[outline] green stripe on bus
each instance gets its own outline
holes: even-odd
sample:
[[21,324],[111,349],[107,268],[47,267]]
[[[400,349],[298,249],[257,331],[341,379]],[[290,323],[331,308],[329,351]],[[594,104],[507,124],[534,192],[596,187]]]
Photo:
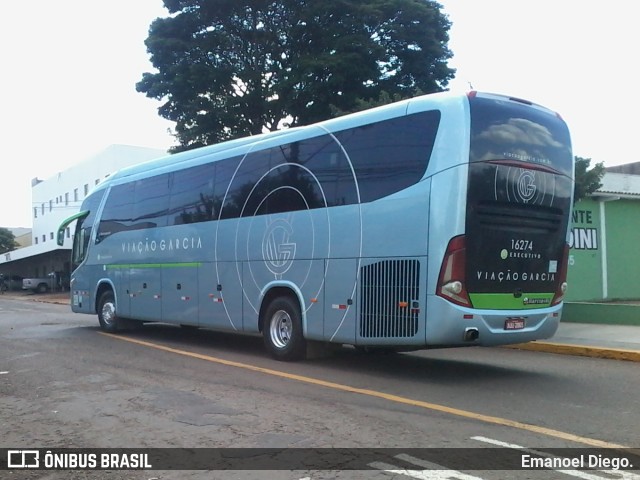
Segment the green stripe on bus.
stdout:
[[133,264],[114,264],[106,265],[106,269],[114,269],[137,268],[169,268],[188,267],[192,268],[194,267],[198,267],[202,264],[199,262],[185,262],[183,263],[155,263]]
[[470,293],[469,297],[474,308],[485,309],[532,309],[549,307],[553,298],[553,293],[524,293],[518,298],[514,297],[513,293]]

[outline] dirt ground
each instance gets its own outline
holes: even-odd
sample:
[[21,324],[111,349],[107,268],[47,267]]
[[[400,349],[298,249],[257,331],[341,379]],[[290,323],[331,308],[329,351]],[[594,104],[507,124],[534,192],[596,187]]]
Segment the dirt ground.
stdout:
[[8,291],[0,294],[0,298],[27,300],[39,302],[61,304],[70,304],[70,292],[57,292],[41,294],[23,290],[21,291]]

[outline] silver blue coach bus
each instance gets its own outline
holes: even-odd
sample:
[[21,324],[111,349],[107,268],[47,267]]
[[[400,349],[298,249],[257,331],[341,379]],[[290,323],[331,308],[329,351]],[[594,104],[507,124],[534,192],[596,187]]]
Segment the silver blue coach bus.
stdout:
[[71,302],[73,312],[97,314],[102,329],[114,333],[125,321],[162,322],[249,334],[262,333],[267,350],[278,360],[303,358],[309,340],[368,348],[408,350],[437,347],[510,344],[551,337],[558,327],[566,285],[568,227],[573,191],[573,158],[567,126],[558,114],[524,99],[474,92],[458,95],[447,93],[428,95],[312,125],[218,144],[169,156],[115,172],[84,200],[80,212],[61,224],[61,231],[76,220],[72,255]]

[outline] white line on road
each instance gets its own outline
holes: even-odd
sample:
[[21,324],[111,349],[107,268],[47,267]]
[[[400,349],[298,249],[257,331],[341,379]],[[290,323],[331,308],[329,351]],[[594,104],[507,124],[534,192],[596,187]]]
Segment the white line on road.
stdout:
[[[593,470],[606,474],[606,477],[583,471],[576,470],[556,469],[557,472],[572,476],[586,480],[640,480],[640,476],[631,472],[620,470]],[[515,449],[519,450],[539,456],[550,458],[558,458],[555,455],[534,449],[530,449],[520,445],[504,442],[486,437],[480,436],[475,436],[470,439],[506,448]]]
[[402,475],[421,480],[483,480],[482,478],[466,474],[458,471],[443,469],[443,467],[432,464],[431,465],[438,467],[438,469],[430,470],[414,470],[402,469],[396,466],[382,462],[372,462],[369,466],[394,475]]

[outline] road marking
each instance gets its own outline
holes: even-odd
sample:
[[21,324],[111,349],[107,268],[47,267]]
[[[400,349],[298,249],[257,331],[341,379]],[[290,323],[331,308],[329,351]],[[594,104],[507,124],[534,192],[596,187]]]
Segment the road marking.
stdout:
[[374,462],[368,465],[389,473],[409,476],[413,478],[431,480],[483,480],[482,478],[446,468],[438,464],[428,461],[406,454],[398,454],[394,458],[413,464],[422,468],[424,470],[417,470],[401,469],[393,465],[387,464],[383,462]]
[[492,424],[509,427],[600,448],[628,449],[629,447],[619,444],[581,436],[549,428],[469,411],[423,401],[408,398],[382,392],[345,385],[305,376],[280,371],[210,356],[193,352],[178,349],[154,343],[103,332],[98,332],[102,335],[115,339],[155,349],[210,362],[274,376],[341,391],[363,395],[382,399],[397,403],[449,414]]
[[405,476],[421,480],[484,480],[480,477],[473,476],[458,471],[445,469],[442,467],[435,464],[431,464],[437,469],[429,470],[414,470],[402,469],[394,465],[388,464],[384,462],[374,462],[368,465],[389,474]]
[[[570,469],[557,469],[556,471],[571,476],[577,477],[586,480],[608,480],[613,479],[636,480],[640,480],[640,476],[628,471],[616,470],[593,470],[608,475],[605,477],[597,475],[588,472]],[[557,456],[552,454],[534,449],[527,448],[519,445],[505,442],[481,436],[475,436],[470,439],[501,447],[519,450],[539,456],[549,458],[557,458]]]

